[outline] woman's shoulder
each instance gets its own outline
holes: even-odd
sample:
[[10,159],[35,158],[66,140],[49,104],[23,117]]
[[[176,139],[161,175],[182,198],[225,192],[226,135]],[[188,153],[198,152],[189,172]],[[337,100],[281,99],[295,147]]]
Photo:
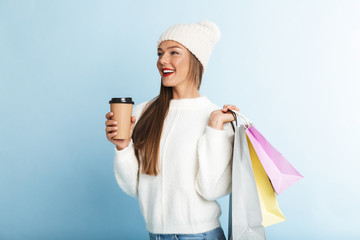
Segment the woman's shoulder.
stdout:
[[207,97],[205,98],[209,101],[207,101],[207,106],[210,108],[208,109],[215,110],[223,108],[221,107],[217,104],[215,103]]
[[150,100],[147,101],[144,101],[134,105],[134,111],[135,109],[139,110],[144,109],[148,102],[149,104]]
[[134,105],[133,110],[133,116],[134,114],[136,118],[141,114],[147,105],[149,103],[150,103],[151,100],[147,100],[149,101],[144,101]]

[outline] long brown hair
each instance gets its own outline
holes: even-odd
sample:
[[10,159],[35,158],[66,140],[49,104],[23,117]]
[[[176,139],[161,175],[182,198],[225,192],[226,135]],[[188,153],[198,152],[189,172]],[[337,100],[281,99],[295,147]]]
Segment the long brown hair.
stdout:
[[[160,141],[164,121],[167,115],[171,99],[173,98],[173,94],[172,87],[166,87],[161,82],[160,94],[148,102],[139,118],[134,128],[132,137],[134,145],[134,149],[139,167],[142,159],[142,173],[157,176],[160,171],[158,162]],[[199,91],[203,73],[203,67],[197,58],[190,51],[190,64],[189,71],[187,76],[191,79]]]

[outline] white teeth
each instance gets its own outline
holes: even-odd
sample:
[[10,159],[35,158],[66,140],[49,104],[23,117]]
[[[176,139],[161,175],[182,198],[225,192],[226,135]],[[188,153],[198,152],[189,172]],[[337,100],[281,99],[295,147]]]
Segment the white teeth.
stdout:
[[167,74],[165,73],[171,73],[175,71],[169,70],[163,70],[163,73]]

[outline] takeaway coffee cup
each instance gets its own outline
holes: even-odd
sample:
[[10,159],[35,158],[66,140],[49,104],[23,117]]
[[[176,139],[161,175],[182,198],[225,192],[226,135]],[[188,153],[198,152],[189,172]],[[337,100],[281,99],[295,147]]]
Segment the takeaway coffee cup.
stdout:
[[131,121],[132,111],[134,103],[131,97],[124,97],[122,98],[113,98],[109,101],[110,107],[110,111],[113,112],[113,117],[112,115],[111,120],[115,120],[117,123],[117,135],[112,138],[115,139],[129,139],[130,137],[130,131]]

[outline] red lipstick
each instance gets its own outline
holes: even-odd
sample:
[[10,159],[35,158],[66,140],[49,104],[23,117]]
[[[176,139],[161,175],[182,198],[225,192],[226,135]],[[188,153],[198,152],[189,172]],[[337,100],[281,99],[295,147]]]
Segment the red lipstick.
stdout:
[[[163,68],[162,71],[164,77],[168,77],[169,76],[175,72],[174,69],[167,68]],[[166,73],[163,71],[168,70],[170,71],[166,71]],[[168,72],[171,71],[173,72]]]

